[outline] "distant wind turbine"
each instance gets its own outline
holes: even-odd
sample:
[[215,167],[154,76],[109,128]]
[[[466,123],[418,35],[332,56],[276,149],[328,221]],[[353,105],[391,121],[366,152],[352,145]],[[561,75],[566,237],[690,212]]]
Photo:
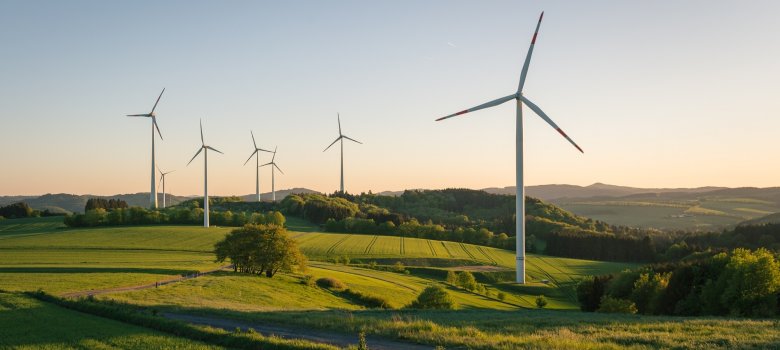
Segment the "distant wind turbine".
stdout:
[[188,163],[188,166],[201,152],[205,150],[204,155],[204,227],[209,227],[209,210],[208,187],[208,167],[207,158],[208,150],[212,150],[221,154],[225,154],[224,153],[209,146],[205,145],[202,128],[202,119],[200,122],[200,129],[202,145],[198,151]]
[[165,176],[175,171],[176,170],[174,170],[167,172],[163,172],[158,166],[157,168],[160,174],[161,175],[160,180],[162,187],[163,194],[162,201],[162,208],[166,208],[166,199],[165,180]]
[[324,152],[337,142],[340,141],[341,151],[341,163],[340,186],[340,192],[345,194],[344,177],[344,139],[346,139],[357,143],[362,145],[362,143],[347,136],[342,134],[340,122],[340,116],[337,112],[337,118],[339,130],[339,136],[327,147],[322,151]]
[[159,103],[161,97],[165,90],[165,87],[160,94],[152,109],[149,113],[145,114],[141,114],[127,115],[129,117],[146,117],[151,118],[152,122],[152,145],[151,178],[150,203],[150,208],[157,209],[157,193],[156,189],[155,164],[155,139],[154,134],[155,128],[162,141],[163,139],[156,121],[156,116],[154,112],[158,103]]
[[525,104],[545,121],[555,129],[575,147],[580,151],[584,153],[580,147],[560,128],[535,104],[526,98],[523,94],[523,87],[525,82],[530,61],[544,12],[541,13],[521,72],[519,84],[517,91],[510,95],[437,119],[437,121],[491,107],[496,106],[511,100],[516,100],[516,282],[525,284],[525,201],[523,177],[523,150],[522,105]]
[[244,164],[245,166],[253,156],[256,156],[256,201],[261,202],[260,186],[259,173],[259,166],[260,168],[259,161],[260,151],[265,152],[272,153],[274,152],[259,148],[258,148],[252,131],[250,131],[254,147],[254,150],[250,156]]
[[275,147],[272,158],[271,162],[258,166],[261,167],[271,165],[272,183],[272,201],[276,203],[275,190],[275,175],[274,168],[276,168],[280,173],[284,174],[280,168],[276,165],[275,160],[275,156],[277,152],[278,147]]

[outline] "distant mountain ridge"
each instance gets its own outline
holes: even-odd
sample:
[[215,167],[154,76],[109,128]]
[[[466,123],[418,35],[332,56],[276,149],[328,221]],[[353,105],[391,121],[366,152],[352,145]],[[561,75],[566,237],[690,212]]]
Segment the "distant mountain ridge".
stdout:
[[[88,199],[92,198],[115,199],[125,200],[131,206],[148,207],[149,201],[149,193],[141,192],[132,194],[119,194],[106,196],[100,195],[78,195],[61,193],[57,194],[46,194],[39,196],[0,196],[0,206],[6,205],[18,202],[24,202],[31,206],[33,209],[44,210],[48,209],[54,212],[66,213],[83,212]],[[294,188],[276,191],[277,200],[280,200],[291,193],[319,193],[319,192],[303,188]],[[170,206],[192,198],[200,197],[199,195],[181,196],[168,194],[166,197],[166,204]],[[238,196],[246,201],[254,201],[255,194]],[[271,201],[271,192],[261,194],[263,201]],[[162,194],[158,192],[158,204],[162,207]]]
[[[612,185],[600,183],[595,183],[588,186],[584,186],[561,184],[557,184],[530,186],[525,187],[526,195],[548,201],[558,199],[588,198],[593,197],[620,197],[638,194],[665,193],[701,193],[720,190],[725,190],[730,189],[725,187],[716,187],[712,186],[693,188],[639,188],[633,187]],[[489,193],[502,194],[515,194],[515,186],[500,188],[485,188],[483,190]]]

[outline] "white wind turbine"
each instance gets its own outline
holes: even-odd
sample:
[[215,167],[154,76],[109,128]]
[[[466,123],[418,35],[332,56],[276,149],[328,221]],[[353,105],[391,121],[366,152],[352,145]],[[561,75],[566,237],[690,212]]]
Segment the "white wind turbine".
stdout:
[[258,166],[261,167],[271,165],[272,183],[272,201],[276,203],[275,190],[275,175],[274,168],[276,168],[280,173],[284,174],[282,170],[276,165],[275,160],[275,156],[277,152],[278,147],[275,147],[272,158],[271,162]]
[[260,186],[259,175],[259,166],[260,168],[259,161],[260,151],[264,152],[273,153],[274,152],[263,149],[257,147],[254,136],[252,131],[250,131],[252,137],[254,148],[253,152],[244,164],[245,166],[251,158],[256,155],[256,201],[261,202]]
[[510,95],[438,119],[437,121],[495,106],[511,100],[516,100],[516,281],[519,283],[525,283],[525,209],[523,175],[523,150],[522,105],[524,104],[560,133],[565,138],[580,151],[584,153],[580,147],[570,138],[535,104],[526,98],[523,94],[523,87],[525,82],[530,61],[544,12],[542,12],[537,25],[521,72],[519,84],[517,91]]
[[175,171],[176,170],[174,170],[167,172],[163,172],[158,166],[157,169],[159,172],[161,176],[160,178],[160,182],[162,186],[163,195],[162,198],[162,208],[166,208],[166,199],[165,180],[165,176]]
[[204,155],[204,227],[209,227],[209,210],[208,187],[208,169],[207,158],[208,150],[212,150],[221,154],[225,154],[224,153],[215,149],[210,146],[205,145],[202,128],[202,119],[200,122],[200,128],[202,145],[198,151],[188,163],[188,166],[201,152],[205,150]]
[[156,189],[155,168],[155,143],[154,130],[156,129],[158,134],[162,140],[163,139],[156,121],[156,116],[154,112],[159,101],[161,97],[165,90],[165,87],[160,94],[152,109],[149,113],[145,114],[141,114],[127,115],[129,117],[146,117],[151,118],[152,122],[152,145],[151,178],[150,201],[150,207],[156,210],[157,206],[157,193]]
[[344,139],[346,139],[357,143],[362,145],[362,143],[347,136],[342,134],[340,122],[340,116],[337,112],[337,118],[339,130],[339,136],[327,147],[322,151],[324,152],[337,142],[340,141],[341,151],[341,162],[340,185],[340,192],[345,194],[344,177]]

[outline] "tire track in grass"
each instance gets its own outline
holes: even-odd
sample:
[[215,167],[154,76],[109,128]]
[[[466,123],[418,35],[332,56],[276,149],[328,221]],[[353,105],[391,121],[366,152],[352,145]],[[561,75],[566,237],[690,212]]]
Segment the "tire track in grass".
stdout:
[[535,257],[540,261],[549,266],[553,269],[557,271],[562,275],[567,277],[571,281],[576,283],[577,281],[572,277],[573,275],[562,270],[556,266],[540,256]]
[[477,246],[477,250],[489,260],[494,265],[498,265],[497,261],[490,256],[481,246]]
[[428,245],[431,252],[432,256],[437,256],[437,254],[435,250],[431,241],[432,240],[428,240],[426,241]]
[[378,240],[378,236],[375,235],[368,245],[367,246],[364,252],[364,254],[369,254],[371,250],[377,241]]
[[459,243],[459,244],[462,249],[472,260],[477,261],[476,257],[468,250],[464,243]]
[[347,239],[352,235],[348,234],[346,235],[331,246],[326,253],[326,255],[330,255],[334,253],[336,248],[347,240]]
[[351,268],[351,270],[339,268],[339,267],[317,263],[310,263],[310,266],[321,269],[334,271],[349,274],[365,277],[378,280],[396,285],[415,292],[419,292],[419,289],[413,287],[395,280],[387,279],[373,275],[356,272],[357,271],[361,271],[356,268]]
[[450,256],[448,257],[454,258],[454,256],[447,247],[447,244],[446,246],[445,242],[442,241],[440,242],[443,247],[448,255]]
[[575,291],[569,288],[564,288],[558,280],[551,274],[545,270],[541,268],[538,264],[533,263],[531,259],[527,259],[526,262],[534,267],[539,270],[542,274],[547,276],[549,280],[553,283],[556,288],[561,291],[564,295],[568,295],[569,298],[575,302],[577,301],[577,296]]

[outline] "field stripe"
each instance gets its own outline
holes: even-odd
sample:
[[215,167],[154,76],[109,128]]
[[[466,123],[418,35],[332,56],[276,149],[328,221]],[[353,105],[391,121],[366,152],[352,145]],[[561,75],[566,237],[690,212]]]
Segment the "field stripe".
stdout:
[[437,256],[436,252],[431,241],[432,240],[427,240],[427,243],[430,249],[432,256]]
[[367,254],[369,254],[374,245],[377,241],[378,240],[378,236],[375,235],[371,241],[367,246],[364,253]]
[[337,247],[347,240],[351,235],[345,235],[344,237],[340,239],[330,247],[326,253],[326,255],[329,255],[333,253]]
[[464,243],[459,243],[459,244],[462,249],[472,260],[477,261],[476,257],[469,251]]
[[446,252],[451,258],[454,257],[453,255],[447,247],[447,246],[444,241],[439,242],[441,243],[441,244],[444,248]]
[[495,260],[489,255],[485,252],[481,246],[476,246],[478,251],[482,253],[488,260],[492,262],[493,265],[498,265],[496,260]]

